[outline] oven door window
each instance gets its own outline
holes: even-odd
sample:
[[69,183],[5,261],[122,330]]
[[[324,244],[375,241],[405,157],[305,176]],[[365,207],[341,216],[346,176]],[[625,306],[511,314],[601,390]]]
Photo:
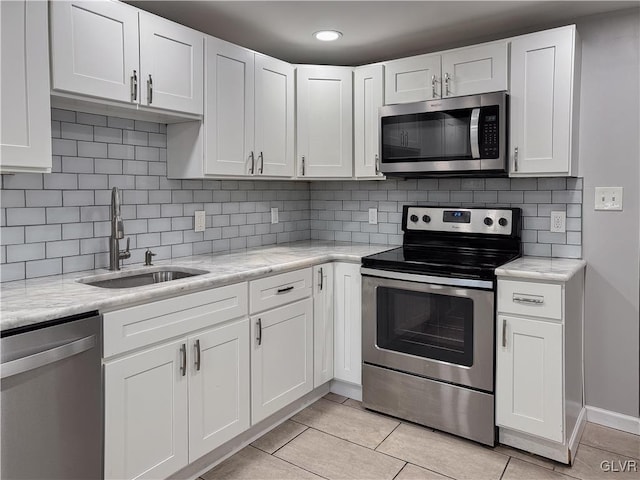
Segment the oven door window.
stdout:
[[379,348],[447,362],[470,367],[473,363],[473,301],[469,298],[384,287],[377,287],[377,344]]

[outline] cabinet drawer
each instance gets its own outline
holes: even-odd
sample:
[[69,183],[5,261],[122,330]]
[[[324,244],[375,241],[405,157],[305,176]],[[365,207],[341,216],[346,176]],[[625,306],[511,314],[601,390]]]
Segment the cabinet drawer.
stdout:
[[311,296],[312,291],[311,286],[312,272],[311,268],[308,268],[281,274],[257,280],[250,282],[250,310],[252,314],[279,306]]
[[213,326],[229,320],[247,315],[248,296],[247,282],[213,289],[106,313],[103,316],[104,357],[109,357],[113,355],[149,345],[170,338],[188,333],[201,328]]
[[498,311],[502,313],[508,313],[562,320],[562,286],[557,284],[547,284],[528,282],[505,280],[498,280]]

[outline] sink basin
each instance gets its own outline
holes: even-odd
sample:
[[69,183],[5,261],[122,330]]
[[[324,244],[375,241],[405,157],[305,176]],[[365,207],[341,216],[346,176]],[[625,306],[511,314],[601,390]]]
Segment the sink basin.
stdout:
[[152,267],[148,269],[139,269],[131,271],[92,276],[80,279],[78,281],[85,284],[103,288],[111,288],[115,289],[124,288],[131,288],[171,281],[200,275],[209,273],[208,271],[181,267],[169,266],[167,267]]

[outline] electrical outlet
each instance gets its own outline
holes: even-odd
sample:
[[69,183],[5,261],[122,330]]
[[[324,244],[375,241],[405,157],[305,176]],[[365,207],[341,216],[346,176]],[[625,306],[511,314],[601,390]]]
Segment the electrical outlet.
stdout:
[[595,210],[610,210],[619,211],[623,210],[623,187],[595,187]]
[[278,215],[278,208],[271,208],[271,222],[272,224],[276,224],[279,222]]
[[551,223],[550,232],[557,232],[562,233],[566,232],[566,211],[551,211]]
[[195,211],[194,214],[194,231],[197,232],[204,232],[206,223],[205,211]]
[[377,224],[378,222],[378,212],[377,208],[369,208],[369,224]]

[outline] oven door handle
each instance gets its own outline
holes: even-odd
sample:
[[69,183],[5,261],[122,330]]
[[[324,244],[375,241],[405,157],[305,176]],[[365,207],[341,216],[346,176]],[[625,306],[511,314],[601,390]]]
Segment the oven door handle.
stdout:
[[493,282],[488,280],[482,280],[442,277],[426,275],[381,270],[361,267],[361,274],[382,278],[406,281],[410,281],[420,283],[426,283],[453,286],[474,288],[493,289]]
[[480,108],[473,108],[470,121],[470,140],[471,154],[473,159],[480,159],[479,144],[479,122]]

